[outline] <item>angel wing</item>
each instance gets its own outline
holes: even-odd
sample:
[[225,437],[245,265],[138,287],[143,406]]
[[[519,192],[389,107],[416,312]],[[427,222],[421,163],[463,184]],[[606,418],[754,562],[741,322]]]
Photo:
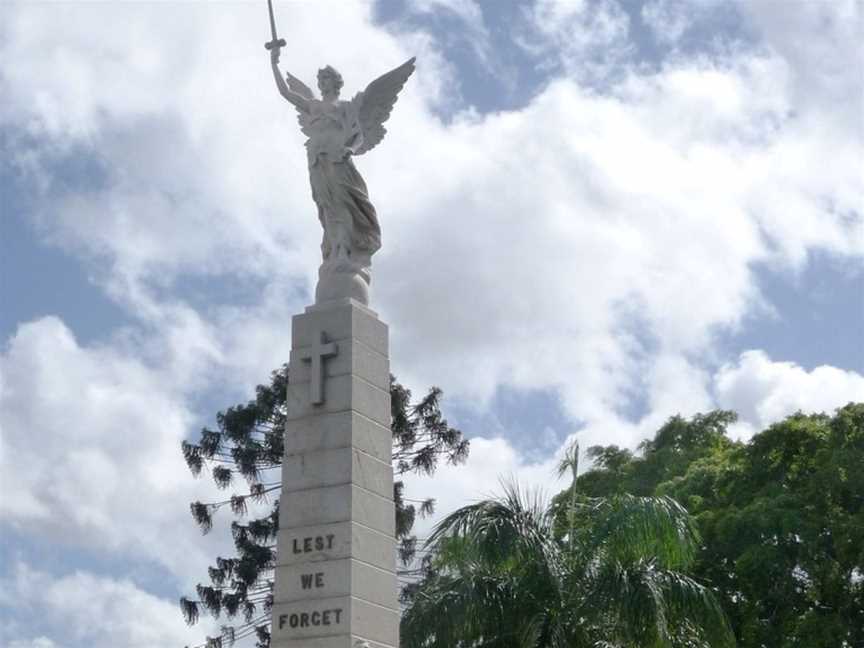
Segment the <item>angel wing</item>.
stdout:
[[314,100],[314,95],[311,89],[302,81],[288,72],[286,74],[286,81],[290,90],[295,93],[308,100]]
[[[313,92],[305,83],[287,71],[286,76],[286,81],[290,91],[302,97],[308,101],[311,101],[315,99]],[[301,130],[308,138],[313,134],[309,131],[309,115],[298,107],[298,120]]]
[[361,146],[356,150],[355,155],[360,155],[374,148],[383,138],[386,132],[383,123],[389,118],[399,92],[415,69],[413,57],[400,66],[386,73],[370,83],[364,91],[356,95],[352,101],[352,108],[357,116],[363,139]]

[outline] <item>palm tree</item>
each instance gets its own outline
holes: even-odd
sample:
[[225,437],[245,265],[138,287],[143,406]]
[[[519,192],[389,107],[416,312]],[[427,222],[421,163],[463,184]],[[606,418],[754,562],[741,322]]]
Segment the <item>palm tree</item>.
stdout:
[[[723,612],[710,590],[682,573],[692,564],[698,545],[698,532],[686,511],[671,498],[620,496],[612,498],[585,498],[572,490],[549,507],[540,496],[521,492],[516,485],[504,485],[504,495],[457,510],[438,525],[426,543],[431,557],[425,577],[411,592],[402,622],[402,648],[693,648],[734,646],[734,639]],[[567,454],[562,469],[576,471],[577,448]]]

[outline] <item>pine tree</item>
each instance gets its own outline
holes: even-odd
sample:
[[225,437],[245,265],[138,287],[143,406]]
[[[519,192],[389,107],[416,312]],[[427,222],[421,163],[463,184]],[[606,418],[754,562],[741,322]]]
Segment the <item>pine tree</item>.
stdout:
[[[204,648],[223,648],[244,637],[256,636],[258,648],[268,648],[278,521],[278,512],[288,376],[288,365],[272,373],[270,384],[257,386],[255,399],[218,413],[216,429],[203,428],[198,443],[182,442],[182,453],[193,475],[198,476],[208,469],[217,487],[226,490],[233,489],[241,477],[244,489],[218,502],[193,502],[190,507],[193,516],[203,533],[211,532],[215,513],[227,507],[236,518],[230,526],[237,555],[228,558],[218,557],[209,570],[209,584],[198,584],[196,600],[184,597],[180,601],[184,617],[190,625],[198,621],[202,610],[217,618],[224,615],[230,623],[222,627],[221,636],[205,640]],[[399,561],[403,567],[399,575],[406,578],[414,574],[410,567],[417,553],[417,540],[412,531],[416,518],[433,512],[434,500],[416,501],[405,497],[404,484],[398,477],[407,473],[433,474],[441,459],[451,464],[465,462],[470,445],[459,430],[450,426],[440,411],[441,390],[434,387],[418,402],[411,404],[411,392],[391,377],[391,406],[393,443],[394,493]],[[266,515],[248,520],[250,504],[272,503]]]

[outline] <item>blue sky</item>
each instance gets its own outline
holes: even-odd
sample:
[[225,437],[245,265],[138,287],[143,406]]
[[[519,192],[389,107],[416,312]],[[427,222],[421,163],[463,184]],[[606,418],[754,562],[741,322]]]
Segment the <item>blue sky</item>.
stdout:
[[[621,0],[385,2],[275,3],[280,34],[288,40],[281,67],[308,81],[328,62],[344,73],[348,98],[374,77],[416,54],[419,67],[397,102],[384,145],[357,160],[382,219],[384,246],[374,261],[373,306],[390,325],[392,371],[417,393],[435,384],[445,391],[445,414],[474,440],[470,464],[409,482],[413,496],[435,495],[442,513],[492,491],[500,474],[555,492],[554,459],[571,440],[635,446],[672,414],[731,408],[742,416],[732,433],[743,438],[798,409],[823,412],[864,397],[864,228],[862,224],[862,11],[858,2]],[[174,646],[199,643],[214,624],[185,628],[175,602],[203,579],[212,556],[230,551],[225,527],[202,539],[187,514],[188,501],[214,497],[212,485],[190,478],[178,448],[220,409],[244,398],[289,356],[291,316],[310,303],[320,234],[308,189],[301,133],[273,86],[263,41],[268,38],[264,1],[219,3],[6,3],[0,6],[0,341],[0,643],[15,648]],[[92,624],[94,611],[112,623]]]

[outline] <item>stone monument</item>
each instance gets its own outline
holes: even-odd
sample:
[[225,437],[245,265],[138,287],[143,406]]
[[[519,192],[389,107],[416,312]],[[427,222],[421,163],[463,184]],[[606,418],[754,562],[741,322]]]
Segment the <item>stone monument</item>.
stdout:
[[314,304],[293,318],[281,498],[271,642],[273,648],[397,648],[399,632],[399,614],[391,451],[388,328],[368,306],[372,255],[380,248],[380,226],[364,182],[350,158],[378,145],[386,132],[382,124],[388,118],[400,90],[412,72],[414,58],[376,80],[349,102],[338,100],[342,77],[329,65],[318,72],[318,84],[323,98],[317,99],[308,87],[289,73],[284,80],[278,68],[279,52],[286,42],[276,38],[272,7],[269,3],[272,40],[267,44],[278,92],[297,108],[306,144],[313,198],[323,230],[322,259]]

